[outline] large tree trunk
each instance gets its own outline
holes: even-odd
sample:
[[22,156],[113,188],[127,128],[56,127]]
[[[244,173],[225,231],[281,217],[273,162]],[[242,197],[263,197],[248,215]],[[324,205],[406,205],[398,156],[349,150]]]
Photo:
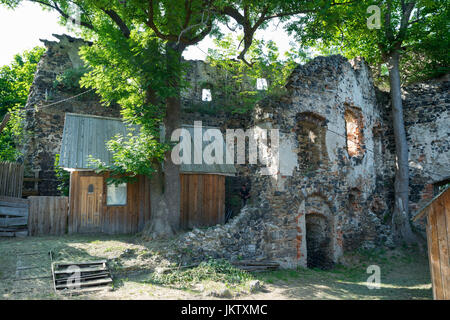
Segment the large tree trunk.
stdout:
[[397,163],[396,164],[395,185],[394,183],[395,193],[395,203],[392,218],[392,223],[394,238],[398,243],[403,241],[409,243],[414,242],[416,239],[412,232],[410,223],[408,202],[409,188],[409,176],[408,153],[408,148],[403,116],[403,112],[401,94],[401,88],[399,68],[399,53],[395,52],[388,61],[389,67],[390,90],[392,103],[393,125],[395,141]]
[[[165,155],[163,166],[159,166],[158,172],[152,179],[152,193],[151,197],[152,207],[152,217],[150,222],[144,231],[144,235],[149,238],[156,238],[169,237],[175,234],[180,228],[180,199],[181,189],[179,171],[179,165],[175,165],[171,160],[171,149]],[[166,47],[167,67],[167,74],[168,78],[167,85],[174,93],[165,100],[166,110],[164,119],[165,135],[165,141],[170,142],[171,135],[174,130],[180,127],[181,121],[180,78],[181,73],[180,66],[182,54],[184,47],[173,43],[168,43]]]

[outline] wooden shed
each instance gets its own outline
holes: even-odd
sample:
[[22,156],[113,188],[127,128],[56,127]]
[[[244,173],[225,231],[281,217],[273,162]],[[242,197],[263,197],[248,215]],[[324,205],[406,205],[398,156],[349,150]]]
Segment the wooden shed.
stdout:
[[[102,232],[110,234],[127,233],[135,233],[142,230],[151,217],[151,178],[144,176],[139,176],[137,182],[118,185],[107,184],[108,174],[97,174],[90,165],[89,156],[99,159],[107,165],[112,163],[112,154],[107,150],[105,143],[118,133],[125,136],[138,130],[138,126],[128,126],[119,119],[113,118],[66,113],[59,166],[70,172],[69,215],[68,227],[69,233],[79,233]],[[186,228],[215,225],[225,222],[225,175],[235,175],[235,169],[233,165],[203,165],[180,165],[181,195],[181,227]],[[189,126],[184,126],[189,132],[193,129]]]
[[450,225],[450,187],[448,187],[434,198],[422,209],[421,209],[412,220],[417,221],[425,217],[427,218],[427,225],[426,229],[427,233],[428,252],[432,282],[434,299],[439,300],[450,300],[450,257],[449,253]]

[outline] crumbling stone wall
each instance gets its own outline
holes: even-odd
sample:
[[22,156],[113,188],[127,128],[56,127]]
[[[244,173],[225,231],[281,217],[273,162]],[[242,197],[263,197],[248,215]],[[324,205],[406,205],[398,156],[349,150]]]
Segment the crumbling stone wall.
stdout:
[[[201,101],[201,91],[208,83],[212,88],[220,82],[219,71],[200,61],[191,62],[192,71],[187,76],[192,85],[182,93],[183,110],[182,121],[187,124],[202,120],[203,125],[219,127],[223,132],[227,129],[258,127],[265,129],[280,129],[280,148],[269,148],[270,175],[261,175],[265,165],[239,165],[237,178],[227,178],[227,199],[237,195],[239,188],[244,182],[250,185],[252,198],[249,204],[227,224],[204,230],[195,229],[180,240],[178,249],[188,257],[199,260],[206,255],[231,259],[268,259],[280,262],[282,267],[317,266],[326,268],[339,261],[343,252],[361,247],[392,245],[390,224],[394,195],[395,144],[392,128],[392,112],[388,94],[374,87],[368,66],[361,60],[349,61],[339,55],[317,58],[293,71],[286,86],[287,94],[281,97],[267,98],[256,104],[253,115],[240,115],[223,112],[205,113],[189,107],[196,101]],[[119,107],[104,108],[95,95],[87,95],[48,107],[53,102],[74,96],[53,86],[53,80],[65,70],[79,66],[78,49],[85,42],[66,36],[58,36],[59,42],[44,41],[47,51],[39,64],[27,105],[25,126],[29,133],[24,149],[28,175],[37,169],[42,180],[39,185],[40,195],[52,195],[57,193],[53,167],[55,153],[59,153],[65,112],[72,112],[119,117]],[[449,127],[449,79],[411,86],[404,89],[404,111],[409,149],[411,179],[410,184],[412,214],[435,193],[436,186],[447,182],[450,176]],[[240,203],[233,209],[240,210]]]
[[55,103],[74,96],[76,94],[62,90],[54,85],[57,76],[63,74],[65,70],[81,68],[83,63],[78,54],[79,48],[87,43],[82,40],[65,35],[54,35],[59,41],[43,41],[47,50],[39,62],[33,83],[31,87],[26,107],[24,126],[26,133],[26,139],[22,149],[26,171],[24,175],[34,177],[37,171],[39,179],[38,190],[38,195],[58,195],[57,186],[58,182],[55,177],[54,169],[55,155],[59,154],[64,124],[64,114],[68,112],[106,116],[119,117],[120,113],[117,105],[107,108],[101,105],[99,97],[91,93],[82,95],[77,98],[54,104]]
[[[422,207],[437,194],[439,185],[450,183],[450,99],[449,95],[450,82],[448,77],[441,80],[435,80],[406,87],[403,91],[405,124],[407,128],[407,136],[409,148],[410,180],[410,207],[412,214]],[[416,226],[423,230],[424,221],[420,221]]]
[[[269,176],[261,174],[262,165],[248,166],[252,187],[253,205],[244,210],[244,217],[237,228],[246,230],[247,243],[234,235],[241,233],[232,227],[223,226],[231,239],[237,238],[236,251],[215,242],[215,253],[208,251],[209,242],[197,239],[196,232],[190,234],[184,246],[200,241],[202,249],[212,255],[221,255],[235,259],[239,257],[276,260],[284,267],[306,266],[320,260],[325,268],[338,261],[344,250],[351,250],[361,246],[369,247],[391,241],[389,227],[382,222],[387,209],[384,199],[377,199],[377,169],[374,156],[384,157],[383,153],[375,154],[374,128],[385,125],[380,119],[380,107],[367,65],[361,60],[349,62],[341,56],[319,57],[308,63],[297,67],[291,75],[287,85],[288,93],[281,98],[264,100],[256,106],[251,125],[266,129],[276,128],[280,130],[280,150],[270,150],[272,164],[276,164],[277,153],[280,165]],[[359,146],[361,152],[353,156],[348,153],[345,118],[350,106],[360,111],[357,132],[364,140]],[[319,254],[308,259],[307,237],[322,240],[315,242],[321,249],[316,250]],[[252,214],[263,220],[253,221]],[[325,234],[313,233],[322,228]]]
[[[392,112],[388,93],[382,92],[373,86],[369,69],[362,60],[348,61],[340,56],[319,57],[293,71],[287,86],[288,94],[280,99],[267,99],[256,106],[252,125],[280,129],[279,165],[270,177],[261,175],[261,166],[249,166],[249,176],[252,182],[252,204],[248,206],[228,225],[215,227],[205,231],[195,230],[180,241],[180,247],[188,250],[196,259],[206,255],[236,259],[274,260],[281,263],[282,267],[311,266],[329,267],[330,263],[337,262],[344,251],[365,247],[393,245],[390,227],[394,195],[395,144],[392,128]],[[449,149],[450,145],[448,80],[425,83],[405,88],[404,93],[405,122],[409,146],[411,182],[411,214],[435,193],[435,186],[447,183],[450,172]],[[346,121],[350,109],[352,113],[354,126],[349,131]],[[356,148],[348,148],[349,135],[360,143]],[[307,255],[311,251],[318,251],[312,258]],[[315,161],[305,171],[308,161]]]
[[[307,265],[308,259],[306,240],[308,215],[320,214],[326,218],[330,241],[329,259],[336,263],[344,250],[351,250],[361,246],[373,247],[384,241],[391,241],[388,228],[383,223],[384,210],[380,212],[374,212],[372,203],[375,197],[377,174],[374,160],[375,156],[384,157],[374,151],[373,129],[379,122],[379,106],[368,66],[361,59],[350,62],[340,56],[317,58],[305,65],[297,67],[291,75],[288,86],[288,95],[280,101],[268,101],[255,109],[255,124],[267,128],[280,128],[280,170],[272,176],[256,176],[252,184],[259,191],[259,196],[268,199],[271,213],[269,217],[270,229],[266,234],[268,246],[264,248],[269,258],[278,260],[286,266]],[[296,121],[299,115],[307,113],[324,120],[322,138],[310,139],[312,144],[319,144],[325,159],[320,161],[320,166],[312,164],[312,171],[299,170],[297,159],[305,154],[297,154],[302,149],[301,140],[296,135],[296,128],[305,124]],[[349,138],[348,121],[349,110],[355,119]],[[348,138],[363,140],[353,146],[349,145]],[[312,129],[309,134],[317,135]]]

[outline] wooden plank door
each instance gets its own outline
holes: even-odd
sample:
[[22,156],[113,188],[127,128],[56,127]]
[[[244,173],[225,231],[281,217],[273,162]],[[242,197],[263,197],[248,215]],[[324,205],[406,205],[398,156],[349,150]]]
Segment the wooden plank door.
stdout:
[[99,176],[80,176],[79,200],[80,216],[79,232],[83,233],[94,232],[101,232],[101,220],[103,193],[103,177]]

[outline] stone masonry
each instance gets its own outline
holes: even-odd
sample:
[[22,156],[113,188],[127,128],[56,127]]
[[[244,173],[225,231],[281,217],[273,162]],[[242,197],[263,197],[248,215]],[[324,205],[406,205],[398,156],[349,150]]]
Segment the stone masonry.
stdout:
[[[204,231],[196,229],[186,235],[180,242],[180,246],[196,258],[206,255],[235,259],[275,260],[288,269],[302,266],[327,268],[338,261],[345,251],[393,244],[390,227],[393,193],[395,152],[389,95],[374,88],[368,66],[361,60],[348,61],[340,56],[319,57],[294,70],[287,84],[288,94],[280,99],[266,99],[256,106],[251,125],[263,128],[276,128],[280,129],[279,164],[270,176],[260,175],[262,166],[249,166],[253,201],[229,224]],[[436,186],[449,182],[449,115],[448,80],[415,85],[404,89],[405,117],[410,150],[411,196],[411,210],[412,214],[434,195]],[[272,150],[273,162],[277,150]]]
[[[233,128],[279,129],[280,143],[277,149],[269,140],[268,165],[238,165],[238,178],[227,178],[228,205],[242,183],[247,182],[251,187],[251,201],[229,223],[204,230],[195,229],[185,234],[179,241],[179,251],[186,259],[200,260],[207,256],[237,259],[275,260],[287,269],[299,266],[327,268],[339,262],[344,252],[356,249],[393,245],[390,226],[394,195],[393,190],[395,159],[395,151],[389,95],[374,86],[368,65],[361,59],[350,60],[337,56],[319,57],[294,69],[286,85],[287,93],[281,97],[267,97],[259,102],[251,115],[239,115],[218,111],[210,114],[194,110],[191,106],[200,102],[202,89],[218,86],[223,79],[218,71],[201,61],[192,61],[188,79],[191,85],[182,95],[184,124],[202,120],[203,125],[218,127],[222,130]],[[82,65],[77,52],[83,41],[66,36],[58,36],[59,42],[44,41],[47,51],[39,64],[27,105],[26,128],[29,133],[27,143],[24,147],[27,172],[37,171],[42,180],[39,185],[39,195],[57,195],[53,167],[55,154],[59,152],[65,112],[85,113],[119,117],[119,106],[104,108],[96,96],[91,94],[49,107],[44,106],[74,95],[52,86],[56,76],[68,69]],[[405,88],[403,93],[405,122],[409,146],[410,168],[410,208],[412,214],[436,193],[440,186],[449,182],[450,174],[449,114],[450,106],[448,78],[415,85]],[[423,225],[415,225],[417,232],[423,231]],[[268,170],[271,174],[262,176],[262,170]]]

